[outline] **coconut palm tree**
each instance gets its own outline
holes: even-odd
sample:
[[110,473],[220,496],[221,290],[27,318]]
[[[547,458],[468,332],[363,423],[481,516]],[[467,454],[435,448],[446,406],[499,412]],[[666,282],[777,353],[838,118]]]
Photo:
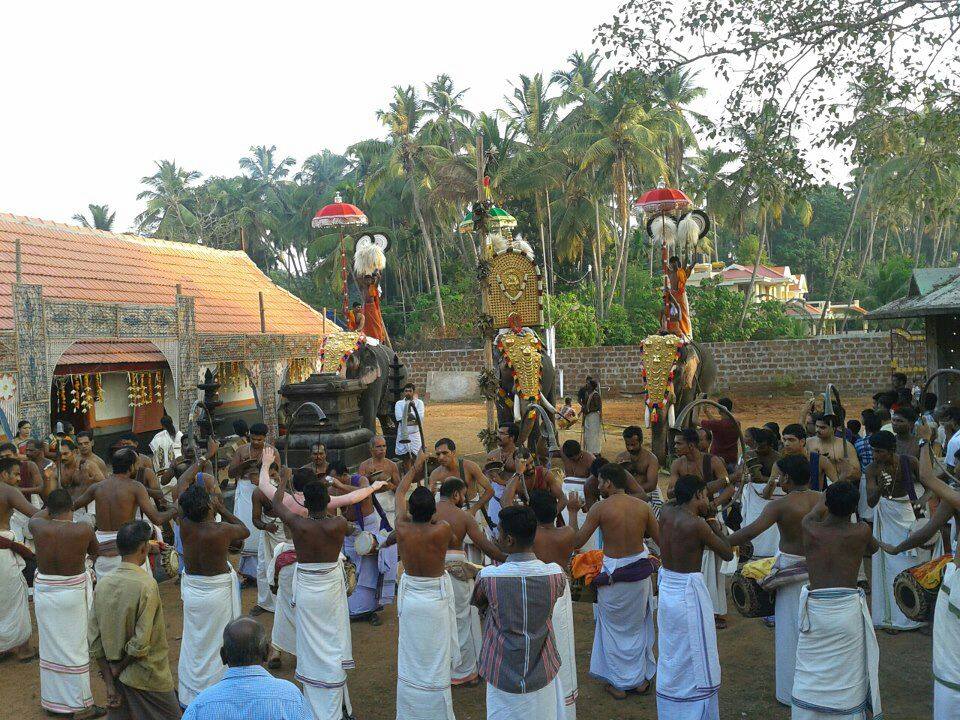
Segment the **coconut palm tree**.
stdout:
[[137,200],[146,200],[147,208],[135,219],[140,231],[159,237],[186,241],[203,242],[202,231],[193,210],[196,198],[193,183],[201,178],[199,171],[189,171],[177,166],[175,161],[164,161],[156,162],[157,171],[153,175],[144,177],[140,182],[148,188],[137,195]]
[[670,170],[672,182],[678,185],[682,184],[684,173],[684,158],[688,149],[697,145],[696,137],[691,119],[698,125],[705,128],[710,126],[710,121],[705,115],[690,110],[690,104],[706,94],[706,89],[695,84],[696,73],[686,69],[672,72],[661,79],[657,88],[658,99],[672,112],[673,128],[666,146],[667,164]]
[[83,227],[106,231],[112,231],[116,213],[107,205],[88,204],[88,208],[90,215],[89,219],[82,213],[78,213],[73,215],[72,219],[80,223]]
[[422,101],[422,112],[429,117],[423,124],[420,133],[426,143],[444,146],[451,152],[455,152],[466,144],[470,136],[469,126],[475,119],[475,115],[464,107],[463,102],[467,89],[456,91],[451,78],[446,74],[441,74],[433,81],[426,84],[426,96]]

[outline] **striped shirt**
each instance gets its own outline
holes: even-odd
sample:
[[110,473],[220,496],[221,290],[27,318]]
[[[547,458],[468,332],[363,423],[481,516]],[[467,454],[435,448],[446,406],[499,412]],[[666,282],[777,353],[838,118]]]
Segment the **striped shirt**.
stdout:
[[869,443],[869,436],[860,438],[855,441],[855,448],[859,461],[862,472],[873,462],[873,449]]
[[184,720],[313,720],[313,715],[300,690],[290,682],[275,678],[260,665],[229,667],[225,672],[221,681],[201,692],[189,706],[183,716]]
[[531,693],[546,687],[559,672],[560,662],[551,621],[554,604],[564,591],[566,580],[563,570],[555,563],[545,564],[530,553],[509,555],[505,564],[483,568],[477,578],[472,601],[484,614],[484,628],[479,663],[479,674],[490,684],[502,691],[512,693]]

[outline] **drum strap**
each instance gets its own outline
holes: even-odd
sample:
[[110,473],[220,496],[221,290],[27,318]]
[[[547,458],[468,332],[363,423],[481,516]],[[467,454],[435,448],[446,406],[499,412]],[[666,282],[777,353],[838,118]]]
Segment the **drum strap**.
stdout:
[[[462,458],[458,458],[458,471],[459,477],[464,483],[466,487],[467,481],[464,468],[464,461]],[[480,510],[488,526],[492,529],[496,527],[496,525],[492,520],[488,514],[486,507],[481,507]],[[469,498],[467,500],[466,505],[466,509],[470,508]]]
[[908,455],[899,455],[902,482],[906,485],[906,490],[911,501],[915,503],[918,499],[916,493],[915,484]]
[[[380,530],[384,529],[392,531],[393,529],[385,512],[374,494],[370,496],[375,510],[380,518]],[[361,513],[361,503],[355,503],[353,506],[357,523],[362,526],[363,520],[363,516]],[[352,486],[359,488],[359,481],[361,476],[358,474],[352,474],[350,480]]]
[[810,455],[809,465],[810,471],[810,488],[817,491],[823,490],[820,486],[820,454],[817,452],[811,452]]

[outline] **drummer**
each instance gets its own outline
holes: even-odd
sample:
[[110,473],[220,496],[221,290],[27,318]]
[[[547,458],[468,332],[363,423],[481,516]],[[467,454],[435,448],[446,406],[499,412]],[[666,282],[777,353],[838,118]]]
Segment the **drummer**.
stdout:
[[317,479],[321,480],[325,480],[329,474],[330,469],[330,465],[328,461],[325,445],[321,443],[316,443],[311,448],[311,462],[302,467],[310,469],[315,473]]
[[[442,438],[435,443],[435,455],[440,464],[429,475],[429,488],[436,494],[445,481],[451,479],[458,479],[465,483],[463,510],[472,515],[489,538],[494,536],[495,525],[488,511],[488,505],[494,496],[494,490],[489,479],[485,475],[477,463],[458,457],[455,441],[448,438]],[[484,556],[468,537],[464,542],[467,559],[475,564],[482,564]]]
[[400,470],[397,463],[386,457],[387,451],[387,443],[384,435],[376,435],[371,438],[369,445],[371,456],[360,464],[358,471],[360,475],[370,478],[383,480],[389,483],[376,496],[387,517],[392,530],[395,526],[395,491],[401,480]]
[[659,461],[654,453],[643,447],[643,430],[638,426],[627,426],[622,433],[625,451],[616,456],[616,463],[622,466],[632,477],[636,479],[642,489],[647,495],[647,499],[654,511],[655,515],[659,516],[663,503],[660,491],[658,487]]

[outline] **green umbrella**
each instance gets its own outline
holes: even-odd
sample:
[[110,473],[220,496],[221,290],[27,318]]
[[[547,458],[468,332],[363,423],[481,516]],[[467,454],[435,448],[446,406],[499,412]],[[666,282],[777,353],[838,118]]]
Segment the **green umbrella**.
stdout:
[[[487,230],[496,230],[511,229],[517,226],[517,220],[506,211],[498,207],[494,206],[490,208],[487,220]],[[474,213],[470,209],[459,224],[457,229],[462,233],[474,232]]]

